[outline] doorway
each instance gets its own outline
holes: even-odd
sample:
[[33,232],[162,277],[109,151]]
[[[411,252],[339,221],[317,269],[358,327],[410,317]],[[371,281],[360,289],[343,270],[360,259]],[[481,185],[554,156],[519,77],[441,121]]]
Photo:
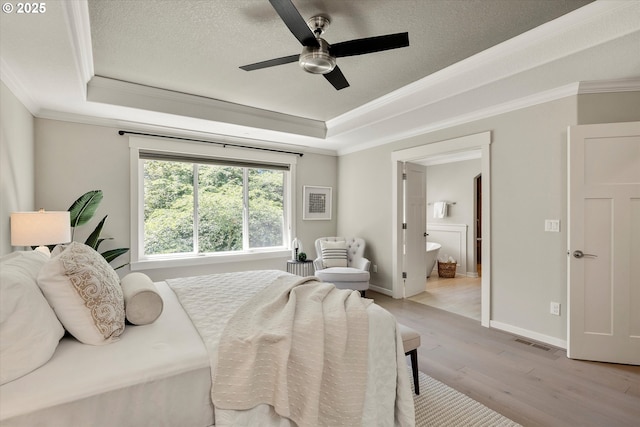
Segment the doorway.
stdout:
[[[404,295],[404,284],[405,278],[402,269],[404,265],[404,248],[402,236],[403,202],[402,169],[404,162],[412,162],[430,157],[449,156],[475,150],[479,150],[481,154],[481,171],[482,179],[480,183],[481,189],[481,218],[490,218],[490,154],[491,132],[485,132],[471,135],[392,152],[392,216],[393,225],[392,232],[393,282],[392,297],[401,299]],[[490,222],[486,221],[481,231],[482,274],[481,281],[481,325],[489,327],[490,317]]]
[[[477,234],[477,179],[481,172],[481,154],[479,150],[462,151],[444,156],[429,157],[415,162],[425,167],[426,192],[428,197],[426,221],[427,239],[427,278],[421,277],[422,289],[417,293],[407,293],[411,300],[470,318],[479,322],[481,318],[481,281],[477,273],[477,245],[482,241],[477,239],[482,234]],[[437,259],[455,259],[455,270],[441,273]]]

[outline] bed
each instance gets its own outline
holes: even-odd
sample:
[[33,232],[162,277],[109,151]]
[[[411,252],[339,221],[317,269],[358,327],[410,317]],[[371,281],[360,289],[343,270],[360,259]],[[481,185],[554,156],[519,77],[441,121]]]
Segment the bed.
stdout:
[[[296,426],[291,420],[278,414],[274,405],[263,403],[244,409],[224,409],[213,404],[217,366],[228,328],[244,307],[248,307],[276,282],[306,284],[312,289],[316,284],[281,271],[267,270],[181,278],[153,283],[154,290],[162,301],[162,312],[152,323],[141,325],[127,325],[117,339],[102,345],[87,345],[66,333],[45,363],[30,372],[4,383],[0,388],[0,426],[54,426],[80,425],[103,426],[252,426]],[[414,424],[413,401],[405,360],[394,317],[374,303],[366,306],[367,319],[366,354],[362,361],[366,377],[360,426],[410,426]],[[12,294],[6,290],[8,264],[3,262],[0,272],[3,276],[3,298]],[[4,330],[7,317],[5,312],[2,316]],[[52,261],[38,261],[46,265]]]

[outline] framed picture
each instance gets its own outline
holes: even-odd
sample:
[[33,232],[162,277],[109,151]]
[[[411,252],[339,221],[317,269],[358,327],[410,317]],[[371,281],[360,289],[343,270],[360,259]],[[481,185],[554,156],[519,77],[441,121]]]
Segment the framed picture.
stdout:
[[332,187],[307,186],[303,186],[303,220],[331,220],[332,204]]

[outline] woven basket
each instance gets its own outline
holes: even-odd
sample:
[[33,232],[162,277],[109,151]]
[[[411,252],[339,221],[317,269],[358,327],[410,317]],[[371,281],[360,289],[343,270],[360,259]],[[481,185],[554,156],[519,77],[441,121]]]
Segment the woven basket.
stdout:
[[454,278],[456,274],[456,270],[457,264],[456,262],[442,262],[438,261],[438,276],[444,278]]

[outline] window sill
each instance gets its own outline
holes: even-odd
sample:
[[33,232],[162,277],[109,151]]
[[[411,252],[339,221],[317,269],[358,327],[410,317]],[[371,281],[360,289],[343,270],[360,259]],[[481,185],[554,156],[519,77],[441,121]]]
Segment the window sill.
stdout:
[[291,250],[283,249],[278,250],[257,252],[248,252],[229,254],[211,254],[187,255],[179,257],[165,258],[161,257],[131,262],[130,267],[131,271],[140,271],[161,268],[183,267],[222,263],[249,261],[278,258],[284,258],[289,259],[291,256]]

